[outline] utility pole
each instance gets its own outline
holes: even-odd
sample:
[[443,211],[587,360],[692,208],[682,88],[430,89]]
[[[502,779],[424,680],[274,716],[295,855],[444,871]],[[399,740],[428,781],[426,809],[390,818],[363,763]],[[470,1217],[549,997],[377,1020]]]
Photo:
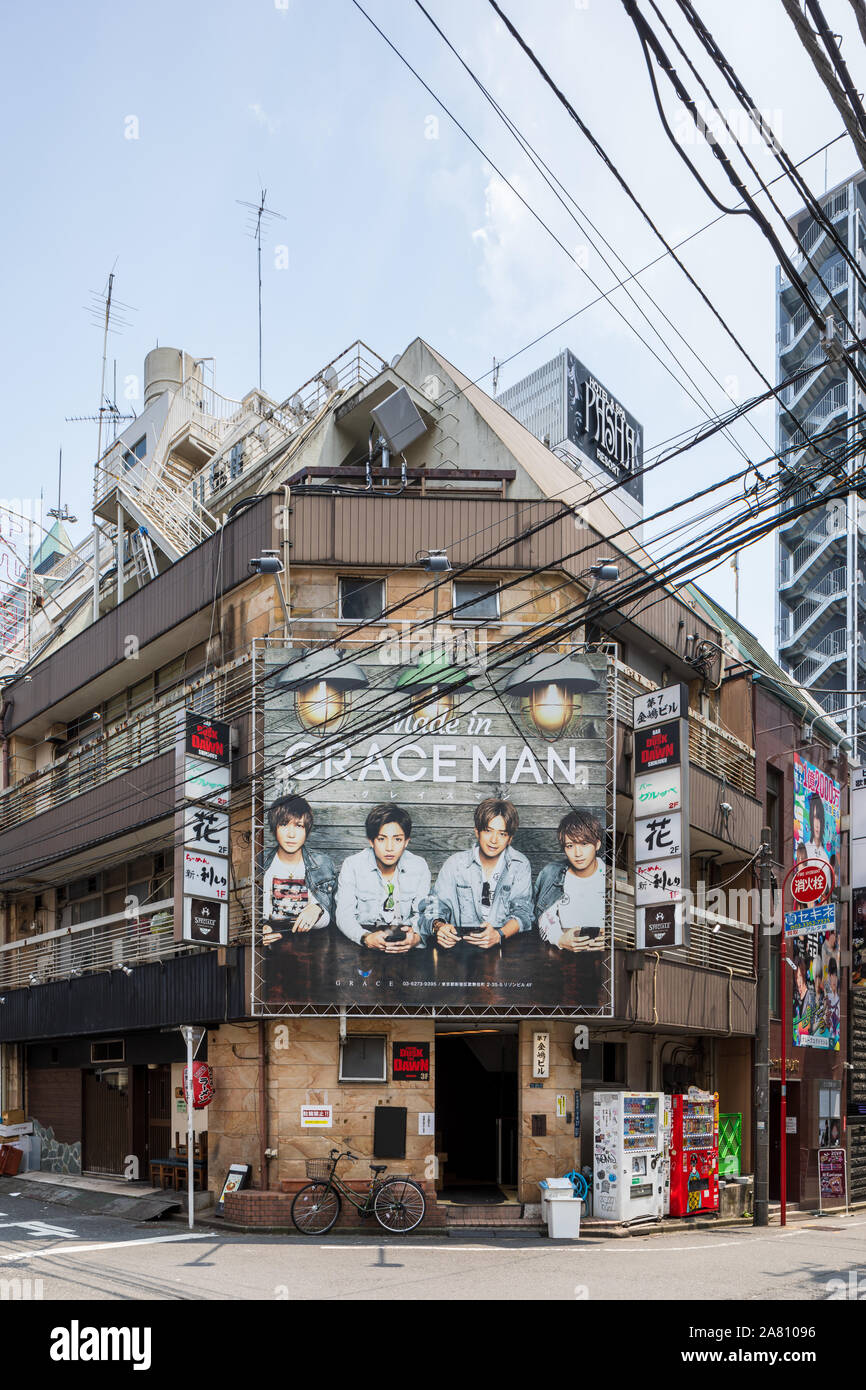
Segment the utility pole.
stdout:
[[769,1190],[769,1123],[770,1115],[769,1092],[770,1052],[770,982],[772,917],[770,911],[771,877],[771,830],[765,826],[761,832],[760,880],[761,884],[757,965],[757,1008],[755,1062],[754,1066],[755,1084],[754,1107],[756,1131],[755,1142],[754,1211],[754,1226],[768,1226]]

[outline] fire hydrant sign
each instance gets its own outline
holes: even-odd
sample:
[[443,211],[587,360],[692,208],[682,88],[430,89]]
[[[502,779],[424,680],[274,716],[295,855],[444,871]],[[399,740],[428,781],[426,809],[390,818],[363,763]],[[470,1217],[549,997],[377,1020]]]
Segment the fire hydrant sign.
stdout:
[[817,903],[832,891],[833,883],[833,873],[830,864],[819,860],[812,860],[804,863],[795,873],[791,882],[791,893],[796,901],[805,906]]
[[333,1106],[301,1106],[301,1128],[331,1128],[333,1120]]

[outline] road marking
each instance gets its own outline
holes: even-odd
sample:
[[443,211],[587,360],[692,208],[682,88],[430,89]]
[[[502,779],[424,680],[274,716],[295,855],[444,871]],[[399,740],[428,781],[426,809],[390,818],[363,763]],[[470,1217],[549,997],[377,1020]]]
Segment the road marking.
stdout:
[[0,1262],[40,1258],[47,1255],[88,1253],[89,1252],[157,1244],[182,1242],[201,1239],[214,1240],[213,1234],[201,1232],[181,1235],[99,1243],[87,1245],[63,1245],[48,1247],[38,1250],[6,1255],[0,1254]]
[[23,1228],[36,1235],[51,1236],[66,1239],[76,1239],[76,1232],[63,1227],[55,1226],[37,1219],[28,1221],[13,1221],[0,1223],[0,1229],[17,1228]]

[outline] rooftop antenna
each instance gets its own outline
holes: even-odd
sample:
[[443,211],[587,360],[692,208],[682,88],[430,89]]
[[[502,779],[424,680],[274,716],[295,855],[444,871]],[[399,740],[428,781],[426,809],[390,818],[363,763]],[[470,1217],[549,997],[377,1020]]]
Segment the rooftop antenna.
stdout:
[[492,393],[495,398],[498,389],[499,371],[500,364],[494,355],[493,361],[492,378]]
[[258,205],[242,200],[236,200],[237,204],[248,210],[247,231],[256,241],[257,251],[258,296],[258,388],[262,389],[262,261],[261,259],[263,226],[270,225],[264,219],[273,219],[286,220],[284,216],[266,206],[266,189],[262,188]]
[[58,496],[57,507],[49,509],[48,516],[55,518],[58,522],[71,524],[77,522],[77,517],[71,514],[68,509],[62,502],[61,482],[62,478],[62,447],[59,451],[58,470]]
[[[87,309],[92,321],[103,330],[103,343],[99,403],[97,415],[98,427],[98,437],[96,467],[100,466],[103,443],[103,426],[106,415],[112,416],[117,414],[117,407],[111,402],[106,402],[105,385],[108,337],[110,332],[117,332],[131,325],[127,315],[133,308],[114,298],[114,270],[109,275],[106,291],[103,296],[91,291],[91,302]],[[99,561],[100,533],[98,524],[94,516],[93,537],[93,579],[92,614],[94,623],[99,619]]]

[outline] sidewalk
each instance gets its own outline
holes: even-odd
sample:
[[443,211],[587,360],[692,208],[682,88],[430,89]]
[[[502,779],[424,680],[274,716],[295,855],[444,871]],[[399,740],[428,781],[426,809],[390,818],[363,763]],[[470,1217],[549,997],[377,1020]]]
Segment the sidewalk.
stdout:
[[[0,1177],[0,1195],[23,1196],[38,1202],[96,1214],[113,1216],[134,1222],[152,1221],[186,1209],[186,1192],[161,1191],[142,1181],[129,1182],[112,1178],[58,1174],[42,1171],[31,1171],[11,1177]],[[211,1206],[211,1193],[195,1193],[195,1209]]]

